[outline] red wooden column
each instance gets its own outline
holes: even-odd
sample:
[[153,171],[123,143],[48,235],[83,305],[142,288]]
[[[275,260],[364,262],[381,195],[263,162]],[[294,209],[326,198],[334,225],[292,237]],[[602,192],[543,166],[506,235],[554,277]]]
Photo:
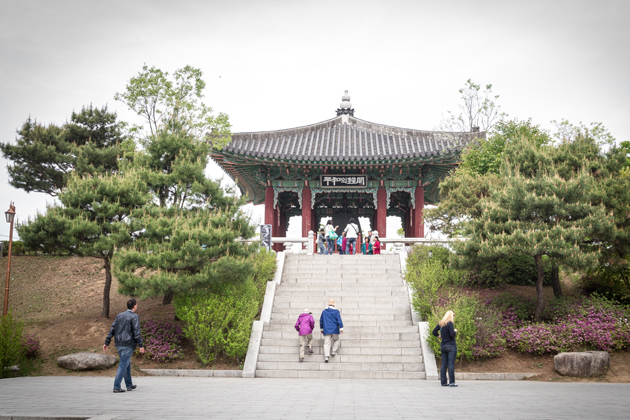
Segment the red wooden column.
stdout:
[[308,181],[305,181],[305,185],[302,190],[302,237],[308,237],[308,232],[313,229],[312,224],[313,218],[311,206],[311,190],[308,185]]
[[404,214],[403,219],[403,224],[404,236],[405,238],[410,237],[412,233],[411,230],[410,222],[411,214],[412,209],[407,209]]
[[380,186],[377,191],[377,209],[376,225],[378,233],[380,238],[386,238],[386,225],[387,209],[386,194],[386,190],[384,186]]
[[421,185],[415,188],[415,207],[416,208],[412,209],[413,215],[412,219],[413,227],[413,237],[418,238],[424,238],[424,223],[423,218],[424,196],[424,189]]
[[274,194],[272,186],[268,185],[265,191],[265,213],[264,224],[269,224],[274,225],[274,217],[273,198]]
[[[279,202],[274,212],[274,224],[272,230],[272,236],[277,237],[286,237],[286,227],[287,218],[285,213],[280,206]],[[283,251],[285,249],[283,243],[274,244],[273,249],[277,252]]]

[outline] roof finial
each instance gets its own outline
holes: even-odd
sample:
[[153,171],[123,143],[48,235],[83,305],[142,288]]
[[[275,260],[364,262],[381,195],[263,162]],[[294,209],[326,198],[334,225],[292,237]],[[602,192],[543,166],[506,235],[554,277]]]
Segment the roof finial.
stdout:
[[354,116],[354,108],[353,110],[352,105],[350,102],[350,97],[347,90],[345,90],[345,92],[343,96],[342,97],[342,101],[338,110],[337,108],[337,116],[343,115],[347,115]]

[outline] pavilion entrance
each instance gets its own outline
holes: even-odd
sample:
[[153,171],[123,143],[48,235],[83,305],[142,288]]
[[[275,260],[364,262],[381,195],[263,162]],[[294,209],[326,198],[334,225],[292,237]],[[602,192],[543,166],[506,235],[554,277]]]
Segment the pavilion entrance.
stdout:
[[265,205],[265,224],[272,225],[272,237],[286,237],[289,217],[302,216],[302,237],[307,237],[309,231],[317,231],[323,217],[332,217],[334,224],[344,228],[350,217],[370,219],[371,230],[377,230],[381,239],[393,239],[394,232],[387,232],[386,216],[396,216],[401,219],[406,238],[424,238],[423,211],[425,203],[438,204],[440,182],[458,163],[461,152],[468,144],[486,136],[481,132],[443,132],[408,129],[369,122],[354,117],[354,110],[346,93],[335,118],[307,126],[282,130],[233,134],[230,143],[221,149],[214,149],[211,156],[235,181],[248,202]]

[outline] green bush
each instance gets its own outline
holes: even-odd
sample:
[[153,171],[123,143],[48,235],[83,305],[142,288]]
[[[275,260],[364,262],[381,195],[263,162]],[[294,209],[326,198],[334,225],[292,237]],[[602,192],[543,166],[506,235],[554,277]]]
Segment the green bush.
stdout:
[[434,308],[438,303],[439,297],[439,289],[445,284],[444,275],[445,270],[442,264],[437,261],[424,261],[417,267],[410,268],[408,264],[405,278],[411,287],[412,291],[412,304],[415,310],[420,316],[424,320],[428,319]]
[[13,317],[12,313],[9,312],[7,315],[0,318],[0,378],[7,377],[14,372],[5,368],[15,365],[22,365],[25,360],[25,348],[22,336],[23,330],[23,326],[22,322]]
[[[479,303],[475,298],[464,295],[459,296],[452,296],[448,299],[450,304],[442,306],[436,306],[428,319],[431,332],[449,309],[455,312],[454,323],[454,327],[458,330],[456,338],[457,347],[458,351],[457,356],[460,361],[464,356],[468,360],[473,360],[473,347],[475,343],[475,337],[477,332],[477,328],[475,323],[477,311],[479,307]],[[440,355],[440,339],[430,334],[428,342],[435,354]]]
[[[466,280],[466,284],[476,287],[495,287],[504,284],[508,284],[528,286],[534,286],[537,280],[537,269],[533,257],[523,254],[513,254],[506,257],[497,259],[478,259],[473,267],[464,267],[470,269],[467,273]],[[551,285],[551,265],[547,258],[543,256],[544,276],[544,285]]]
[[194,343],[198,357],[205,364],[212,364],[220,354],[236,358],[240,364],[246,354],[253,321],[260,312],[265,293],[267,282],[273,279],[276,267],[275,254],[264,250],[253,256],[254,272],[253,276],[238,283],[228,283],[217,285],[203,293],[192,296],[176,298],[174,302],[178,318],[186,323],[185,334]]
[[[415,246],[409,254],[407,258],[407,265],[405,275],[405,279],[411,287],[412,291],[412,302],[414,309],[420,316],[424,320],[428,319],[434,307],[439,304],[440,299],[439,292],[440,288],[447,284],[457,284],[461,281],[462,275],[462,271],[450,269],[449,264],[451,253],[448,249],[438,246]],[[431,251],[432,256],[428,257]]]
[[[22,241],[13,241],[12,244],[12,256],[19,255],[24,255],[25,253],[25,249],[24,245]],[[3,241],[3,243],[2,252],[3,256],[8,256],[9,245],[9,241]]]

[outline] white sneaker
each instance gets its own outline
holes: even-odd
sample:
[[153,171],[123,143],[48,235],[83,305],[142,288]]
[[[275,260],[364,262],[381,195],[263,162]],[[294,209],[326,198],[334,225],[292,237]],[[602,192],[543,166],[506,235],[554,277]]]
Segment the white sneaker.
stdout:
[[328,363],[329,359],[329,357],[325,357],[325,363]]
[[337,355],[337,353],[336,352],[332,352],[331,355],[332,357],[333,355],[333,357]]

